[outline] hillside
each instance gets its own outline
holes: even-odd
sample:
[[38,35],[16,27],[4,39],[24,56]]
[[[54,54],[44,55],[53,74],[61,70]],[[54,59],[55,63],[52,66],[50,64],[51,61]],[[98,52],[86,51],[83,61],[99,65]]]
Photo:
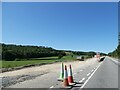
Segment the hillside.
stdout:
[[[2,59],[6,61],[12,61],[21,59],[25,59],[36,58],[47,57],[58,56],[58,58],[67,55],[71,55],[73,58],[73,55],[77,55],[81,56],[79,55],[86,56],[88,58],[94,57],[93,56],[97,53],[92,51],[91,52],[75,51],[59,50],[54,49],[50,47],[40,46],[35,46],[25,45],[27,46],[23,45],[19,45],[7,44],[1,44],[2,46]],[[105,55],[107,54],[101,53],[101,55]]]

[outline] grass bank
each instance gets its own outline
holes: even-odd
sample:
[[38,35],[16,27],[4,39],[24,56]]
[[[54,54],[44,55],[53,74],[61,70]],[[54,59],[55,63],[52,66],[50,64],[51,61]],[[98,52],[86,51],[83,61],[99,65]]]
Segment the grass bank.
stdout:
[[[15,61],[4,61],[0,62],[2,63],[2,68],[10,68],[22,66],[33,64],[36,64],[49,63],[47,64],[51,63],[65,61],[69,61],[67,60],[71,61],[69,60],[75,60],[75,56],[71,57],[72,56],[65,56],[60,59],[57,58],[59,57],[51,57],[37,58],[26,59]],[[1,68],[1,64],[0,66]]]

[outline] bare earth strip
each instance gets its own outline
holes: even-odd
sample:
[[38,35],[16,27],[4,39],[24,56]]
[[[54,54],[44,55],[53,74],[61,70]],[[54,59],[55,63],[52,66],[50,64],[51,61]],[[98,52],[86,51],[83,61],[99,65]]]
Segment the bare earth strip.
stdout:
[[[31,67],[26,68],[19,70],[7,72],[1,73],[0,76],[2,79],[2,84],[4,87],[9,86],[13,84],[14,84],[28,80],[26,81],[28,81],[32,79],[33,80],[38,77],[40,77],[49,78],[47,77],[51,74],[52,75],[54,75],[50,77],[53,78],[54,78],[54,76],[55,74],[55,78],[60,77],[59,76],[61,66],[61,62],[57,62],[59,63],[50,64],[41,66]],[[73,71],[74,74],[77,69],[82,69],[89,66],[96,64],[97,62],[96,58],[91,58],[93,59],[88,59],[85,61],[78,61],[64,62],[65,65],[69,66],[71,63]]]

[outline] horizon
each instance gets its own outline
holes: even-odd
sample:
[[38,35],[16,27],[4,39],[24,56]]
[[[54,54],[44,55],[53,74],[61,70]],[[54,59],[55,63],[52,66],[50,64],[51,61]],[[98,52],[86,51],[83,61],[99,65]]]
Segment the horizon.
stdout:
[[29,3],[30,2],[24,3],[26,2],[18,3],[6,3],[4,2],[2,7],[3,11],[3,29],[2,34],[3,32],[3,38],[2,42],[6,44],[8,43],[19,45],[27,45],[44,46],[51,47],[58,50],[62,50],[83,51],[91,51],[107,53],[111,52],[115,50],[118,44],[118,21],[117,23],[118,17],[118,3],[112,2],[95,3],[95,2],[88,3],[88,2],[82,3],[84,2],[75,3],[71,2],[71,3],[67,2],[57,3],[53,2],[49,2]]
[[[48,46],[43,46],[41,47],[51,48],[57,50],[69,51],[82,52],[90,52],[103,53],[108,54],[108,53],[102,52],[90,51],[84,51],[76,50],[64,49],[58,49]],[[41,45],[34,45],[30,44],[32,45],[24,44],[23,45],[21,44],[8,43],[2,43],[4,42],[0,43],[0,44],[11,45],[21,46],[19,45],[24,46],[38,46],[39,47]],[[110,53],[112,52],[108,52]]]

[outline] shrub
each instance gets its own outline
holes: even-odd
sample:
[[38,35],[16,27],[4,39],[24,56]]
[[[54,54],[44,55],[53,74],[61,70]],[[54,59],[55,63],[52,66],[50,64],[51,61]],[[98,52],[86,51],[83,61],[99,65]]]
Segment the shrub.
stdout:
[[61,54],[60,54],[58,55],[58,59],[60,59],[64,56]]

